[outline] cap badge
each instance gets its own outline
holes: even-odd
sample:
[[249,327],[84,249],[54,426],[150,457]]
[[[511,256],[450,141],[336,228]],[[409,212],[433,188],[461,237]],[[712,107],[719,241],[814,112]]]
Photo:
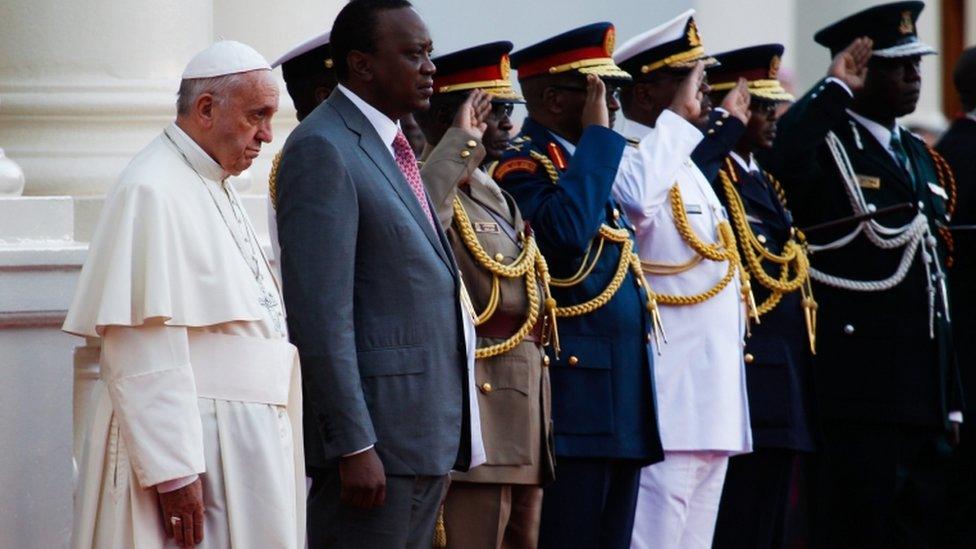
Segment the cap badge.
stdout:
[[333,59],[327,57],[324,61],[324,65],[326,69],[332,69],[334,65]]
[[703,45],[694,19],[690,19],[688,25],[688,29],[686,34],[689,46],[692,47],[697,47]]
[[780,67],[781,63],[781,59],[778,55],[774,55],[770,61],[769,72],[769,79],[776,79],[778,75],[778,71]]
[[904,10],[901,15],[901,21],[899,27],[900,33],[904,35],[911,34],[915,32],[914,24],[912,18],[911,12],[908,10]]
[[611,26],[607,30],[604,40],[603,46],[606,57],[612,57],[613,52],[615,47],[615,28]]

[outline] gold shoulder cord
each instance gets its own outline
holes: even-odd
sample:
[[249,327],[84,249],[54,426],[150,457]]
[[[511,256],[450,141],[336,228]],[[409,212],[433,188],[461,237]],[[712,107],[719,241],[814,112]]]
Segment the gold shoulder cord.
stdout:
[[272,162],[268,185],[269,198],[274,209],[277,210],[277,177],[280,163],[282,156],[282,151],[279,151],[275,156]]
[[[935,167],[938,183],[946,190],[948,197],[946,208],[947,215],[950,220],[954,215],[956,209],[958,197],[957,194],[957,184],[952,170],[945,159],[931,147],[926,146]],[[954,241],[952,233],[948,226],[939,226],[937,230],[946,245],[947,252],[946,267],[952,267],[954,263]]]
[[[813,296],[809,271],[809,261],[805,248],[805,237],[801,231],[791,229],[791,236],[784,245],[781,254],[775,254],[770,251],[759,241],[748,222],[743,201],[734,183],[737,181],[731,161],[727,158],[725,167],[718,172],[727,201],[729,214],[733,222],[742,254],[744,267],[751,277],[770,292],[769,297],[755,309],[758,315],[766,314],[777,306],[785,294],[799,290],[802,295],[802,303],[811,353],[815,354],[816,317],[818,306]],[[777,180],[766,172],[767,179],[771,184],[782,206],[786,208],[785,193]],[[779,267],[779,275],[775,278],[768,273],[763,265],[764,261],[772,264],[774,268]]]
[[455,198],[454,205],[454,223],[466,247],[481,267],[492,274],[492,289],[486,309],[478,315],[475,321],[476,326],[484,323],[496,312],[500,299],[500,278],[524,278],[528,307],[527,318],[518,331],[508,339],[500,343],[476,349],[475,354],[476,358],[483,359],[509,352],[520,344],[532,330],[539,318],[540,310],[540,299],[537,282],[540,278],[543,289],[546,320],[548,326],[544,326],[543,333],[548,335],[558,356],[559,344],[556,322],[556,304],[549,291],[549,276],[547,264],[539,251],[533,235],[526,235],[521,253],[511,264],[505,264],[492,258],[484,249],[477,237],[465,210],[459,199]]
[[649,290],[653,301],[673,306],[686,306],[700,304],[718,295],[733,279],[738,271],[741,282],[742,299],[746,304],[748,313],[758,324],[759,320],[748,274],[742,266],[737,249],[735,236],[728,221],[720,221],[717,226],[718,243],[705,243],[695,233],[686,215],[684,203],[679,187],[676,182],[669,191],[669,200],[673,215],[675,227],[684,242],[696,252],[697,256],[682,264],[670,264],[641,261],[640,266],[643,273],[664,276],[676,275],[689,270],[704,260],[719,262],[724,261],[728,262],[727,273],[713,287],[703,292],[691,295],[659,294]]
[[[549,278],[549,286],[568,288],[577,285],[587,278],[598,263],[607,242],[618,245],[620,249],[620,258],[613,276],[606,287],[596,296],[582,303],[554,308],[554,317],[572,317],[585,315],[595,311],[607,304],[621,287],[630,269],[638,286],[644,286],[640,257],[634,250],[634,245],[628,230],[601,224],[597,236],[589,243],[578,271],[565,279]],[[651,316],[655,340],[664,335],[656,300],[652,292],[647,291],[646,307]],[[530,156],[542,165],[553,184],[558,183],[558,171],[548,157],[536,151],[530,151]],[[596,251],[592,249],[596,241]],[[658,340],[658,350],[661,342]]]

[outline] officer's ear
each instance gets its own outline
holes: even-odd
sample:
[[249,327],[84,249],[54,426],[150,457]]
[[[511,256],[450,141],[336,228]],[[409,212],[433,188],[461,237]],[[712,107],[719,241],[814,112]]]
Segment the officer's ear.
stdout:
[[348,73],[350,80],[357,80],[365,82],[369,82],[374,79],[375,73],[373,69],[372,58],[370,54],[355,50],[351,50],[347,55],[347,59]]

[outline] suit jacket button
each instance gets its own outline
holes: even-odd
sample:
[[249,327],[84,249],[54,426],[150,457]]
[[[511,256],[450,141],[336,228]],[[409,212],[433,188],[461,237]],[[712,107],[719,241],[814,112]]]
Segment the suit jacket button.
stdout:
[[850,324],[846,324],[843,328],[844,333],[848,335],[854,334],[855,330],[854,326]]
[[551,360],[549,356],[548,355],[544,355],[543,358],[543,365],[544,367],[548,367],[550,364]]
[[487,382],[485,382],[480,385],[480,389],[482,393],[487,394],[491,393],[493,389],[493,388],[491,384]]
[[575,366],[578,364],[579,360],[576,356],[570,356],[567,361],[570,367],[571,366]]
[[477,142],[474,140],[470,140],[466,142],[466,146],[470,148],[474,148],[477,146]]
[[751,364],[753,363],[755,359],[754,355],[750,353],[746,353],[744,356],[744,362],[747,364]]
[[463,150],[459,153],[460,155],[460,157],[465,158],[469,157],[471,153],[467,150]]

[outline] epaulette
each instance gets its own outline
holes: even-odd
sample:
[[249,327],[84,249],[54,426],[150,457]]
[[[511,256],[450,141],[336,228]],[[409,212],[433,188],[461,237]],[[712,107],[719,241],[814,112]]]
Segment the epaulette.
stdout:
[[523,156],[517,156],[508,159],[504,159],[500,161],[491,169],[490,173],[494,180],[500,183],[503,178],[512,173],[519,172],[523,172],[535,175],[538,171],[539,167],[539,163],[530,158]]
[[273,159],[269,176],[268,187],[269,198],[272,206],[276,211],[277,208],[277,177],[279,166],[282,156],[282,151],[279,151]]
[[568,164],[560,146],[554,141],[550,141],[546,147],[548,158],[558,170],[564,170],[567,168]]

